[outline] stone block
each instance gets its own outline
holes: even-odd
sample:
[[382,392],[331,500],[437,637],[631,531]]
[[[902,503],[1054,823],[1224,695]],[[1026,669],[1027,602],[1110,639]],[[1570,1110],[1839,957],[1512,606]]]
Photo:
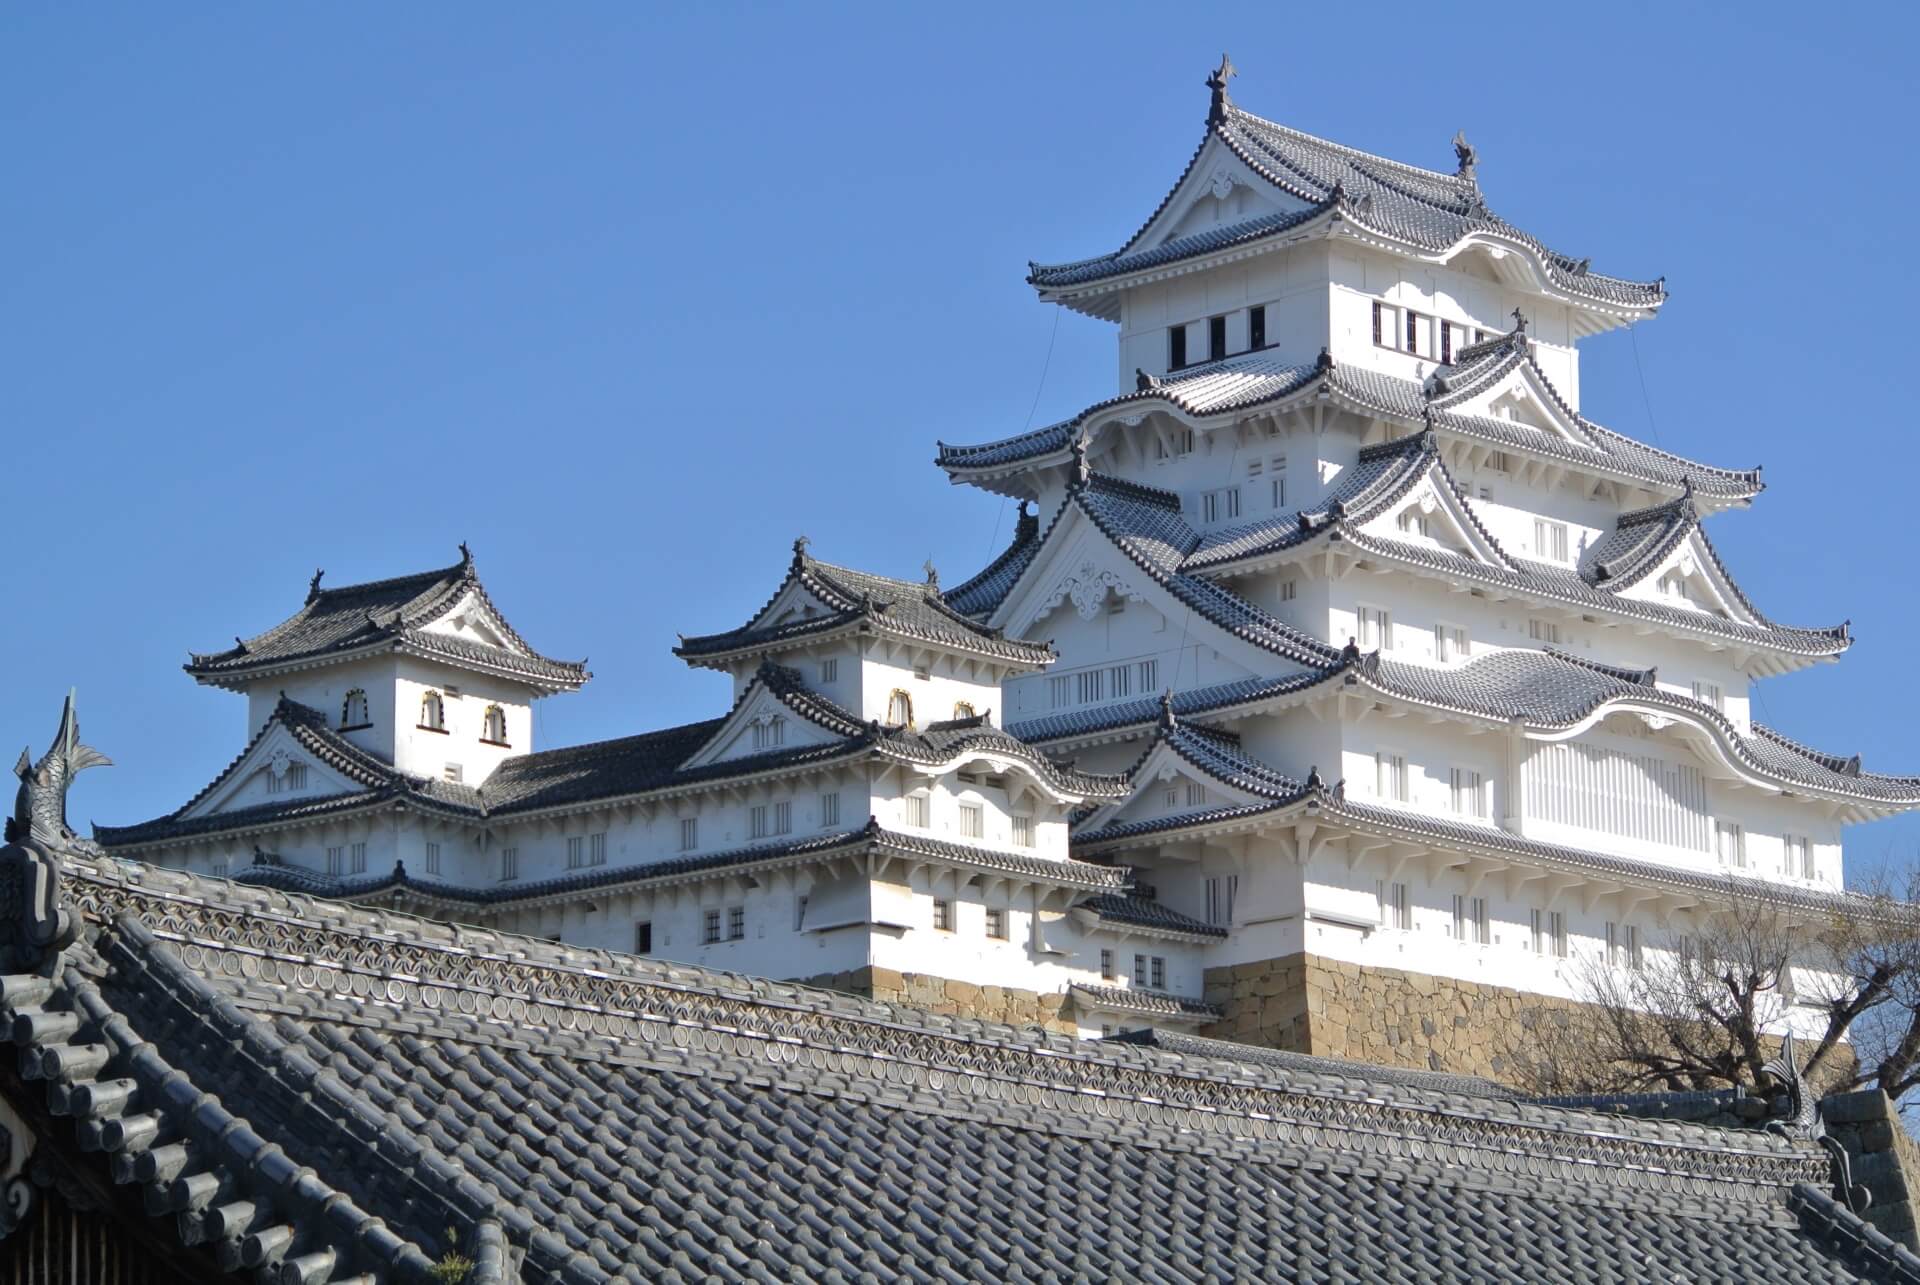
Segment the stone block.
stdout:
[[1821,1101],[1821,1116],[1831,1124],[1853,1124],[1892,1118],[1893,1113],[1890,1101],[1882,1090],[1874,1088],[1828,1096]]

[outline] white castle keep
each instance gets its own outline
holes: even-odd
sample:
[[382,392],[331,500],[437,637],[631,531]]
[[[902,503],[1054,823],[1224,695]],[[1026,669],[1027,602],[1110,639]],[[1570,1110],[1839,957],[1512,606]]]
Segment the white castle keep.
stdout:
[[1617,434],[1581,414],[1580,339],[1655,317],[1664,286],[1606,276],[1506,223],[1488,208],[1464,137],[1452,172],[1415,168],[1299,133],[1236,107],[1222,63],[1201,143],[1157,211],[1114,253],[1030,271],[1040,298],[1117,325],[1119,389],[1067,421],[1000,441],[938,450],[947,476],[1022,504],[1011,547],[964,584],[892,579],[817,561],[802,540],[764,607],[737,629],[683,640],[678,655],[733,676],[733,707],[709,721],[594,744],[536,749],[530,703],[583,685],[586,671],[534,652],[489,598],[469,556],[441,571],[309,593],[284,623],[187,666],[197,681],[248,696],[249,743],[202,792],[166,818],[96,831],[112,854],[602,947],[780,978],[820,979],[965,1015],[1015,1016],[1098,1035],[1128,1028],[1267,1034],[1306,1051],[1433,1063],[1417,1030],[1371,1046],[1309,1004],[1300,977],[1338,971],[1365,997],[1374,978],[1572,998],[1580,959],[1635,969],[1742,885],[1812,910],[1842,896],[1841,829],[1920,804],[1920,779],[1876,774],[1753,721],[1749,684],[1844,653],[1849,630],[1776,624],[1743,593],[1706,534],[1706,519],[1759,496],[1760,471],[1697,464]]

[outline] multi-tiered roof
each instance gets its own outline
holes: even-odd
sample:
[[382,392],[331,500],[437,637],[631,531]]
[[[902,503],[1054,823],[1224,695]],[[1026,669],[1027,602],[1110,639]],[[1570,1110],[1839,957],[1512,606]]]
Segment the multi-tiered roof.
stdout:
[[[1470,244],[1494,250],[1509,279],[1541,294],[1578,304],[1591,332],[1651,315],[1665,299],[1664,283],[1625,280],[1592,272],[1590,261],[1555,252],[1492,212],[1477,182],[1475,153],[1462,136],[1456,136],[1457,171],[1445,173],[1393,161],[1308,135],[1249,113],[1232,104],[1227,87],[1232,68],[1225,61],[1208,83],[1213,95],[1205,132],[1186,168],[1153,214],[1117,251],[1090,259],[1051,265],[1030,264],[1029,280],[1042,297],[1109,320],[1118,320],[1120,296],[1127,288],[1286,242],[1326,235],[1343,224],[1404,257],[1442,263]],[[1179,191],[1220,151],[1240,161],[1284,203],[1278,212],[1155,243]]]

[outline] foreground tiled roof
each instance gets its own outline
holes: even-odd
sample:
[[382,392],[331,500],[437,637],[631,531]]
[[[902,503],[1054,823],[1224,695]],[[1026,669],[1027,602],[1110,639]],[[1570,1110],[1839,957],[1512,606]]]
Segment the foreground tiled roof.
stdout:
[[678,1279],[1274,1279],[1920,1281],[1920,1261],[1876,1238],[1826,1194],[1831,1166],[1814,1144],[1767,1134],[1549,1108],[1396,1073],[1180,1046],[1079,1041],[763,981],[71,855],[59,890],[83,927],[79,942],[0,984],[0,1010],[43,1149],[166,1216],[152,1228],[207,1280],[232,1266],[305,1282],[418,1278],[455,1248],[527,1283]]
[[1251,1066],[1320,1075],[1345,1074],[1356,1089],[1382,1083],[1427,1089],[1462,1097],[1512,1098],[1519,1096],[1511,1088],[1477,1077],[1378,1065],[1353,1060],[1314,1056],[1285,1050],[1246,1045],[1177,1032],[1144,1028],[1109,1037],[1113,1041],[1153,1048],[1178,1055],[1222,1062],[1238,1061]]
[[[1119,250],[1103,257],[1053,265],[1032,265],[1028,281],[1042,291],[1080,287],[1275,236],[1327,216],[1342,218],[1421,254],[1440,255],[1476,235],[1531,256],[1557,293],[1614,310],[1642,311],[1657,308],[1666,298],[1662,283],[1629,281],[1592,272],[1586,261],[1559,254],[1491,212],[1472,173],[1441,173],[1378,157],[1265,120],[1228,103],[1209,119],[1208,133],[1282,194],[1305,203],[1306,209],[1262,216],[1148,247],[1139,242],[1146,227]],[[1188,166],[1199,160],[1206,138]]]
[[1035,667],[1049,665],[1055,657],[1047,645],[1009,639],[943,599],[936,581],[908,582],[823,563],[809,556],[804,541],[797,541],[787,576],[754,618],[762,617],[796,583],[826,607],[826,612],[757,626],[752,620],[736,629],[716,634],[683,638],[674,652],[691,663],[720,664],[743,654],[774,651],[797,642],[805,642],[857,626]]
[[[556,661],[533,652],[492,606],[463,547],[462,561],[452,567],[393,579],[328,589],[320,588],[317,572],[303,607],[274,628],[220,652],[193,655],[184,668],[202,681],[220,683],[240,681],[257,672],[392,650],[404,650],[461,665],[477,666],[553,689],[575,689],[589,677],[583,662]],[[511,647],[496,647],[425,629],[472,595],[484,602],[506,634]]]

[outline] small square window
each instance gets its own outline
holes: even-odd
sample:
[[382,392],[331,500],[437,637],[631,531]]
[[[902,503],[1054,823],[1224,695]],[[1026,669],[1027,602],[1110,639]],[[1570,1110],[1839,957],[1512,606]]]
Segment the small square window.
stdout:
[[951,932],[954,928],[953,905],[950,900],[935,899],[932,904],[932,925],[935,930]]
[[840,795],[836,792],[822,794],[819,801],[820,807],[820,823],[823,828],[838,825],[840,820]]
[[959,832],[964,837],[978,839],[984,836],[984,810],[980,804],[968,803],[960,805],[958,810],[959,820]]
[[823,684],[831,684],[837,681],[838,663],[837,658],[831,658],[821,662],[820,669],[821,680]]
[[1112,949],[1101,949],[1099,953],[1100,963],[1100,975],[1103,980],[1117,980],[1115,953]]
[[996,940],[1007,940],[1008,934],[1007,911],[1003,908],[988,908],[985,912],[985,929],[987,937]]
[[697,818],[682,818],[679,823],[680,832],[679,839],[680,851],[688,851],[694,849],[697,845]]
[[427,842],[425,846],[425,865],[426,873],[430,875],[439,875],[441,871],[441,845],[436,842]]
[[703,927],[703,944],[715,944],[721,941],[721,928],[722,922],[721,911],[714,909],[704,912]]
[[730,942],[744,939],[744,907],[740,906],[728,908],[727,915],[727,938]]
[[1011,827],[1012,841],[1015,846],[1029,848],[1033,847],[1035,842],[1034,819],[1031,815],[1016,814],[1011,817]]
[[641,955],[651,954],[653,949],[653,924],[649,921],[640,921],[635,924],[635,938],[634,953]]

